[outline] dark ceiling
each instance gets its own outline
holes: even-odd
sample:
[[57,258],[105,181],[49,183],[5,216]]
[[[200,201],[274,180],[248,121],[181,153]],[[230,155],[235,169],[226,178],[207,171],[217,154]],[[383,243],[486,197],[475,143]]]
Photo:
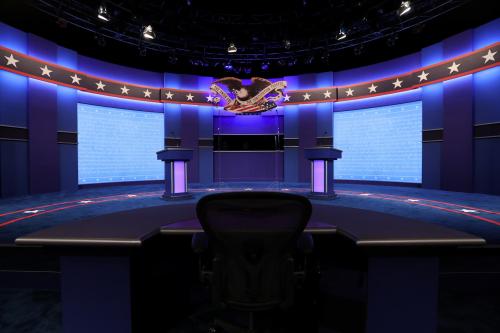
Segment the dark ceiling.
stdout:
[[[402,17],[396,13],[402,1],[393,0],[325,1],[301,0],[209,1],[193,0],[135,1],[131,0],[97,1],[65,0],[0,0],[0,20],[28,32],[39,35],[82,54],[111,62],[150,70],[216,76],[234,75],[244,77],[256,76],[275,77],[311,72],[336,71],[370,64],[412,53],[452,35],[477,26],[499,17],[499,11],[494,5],[497,1],[447,0],[411,0],[412,11]],[[153,41],[142,38],[141,29],[151,23],[157,36]],[[110,22],[97,19],[97,9],[104,4],[110,17]],[[227,54],[227,47],[233,42],[239,50],[233,54]],[[341,27],[347,34],[347,38],[338,41],[336,37]]]

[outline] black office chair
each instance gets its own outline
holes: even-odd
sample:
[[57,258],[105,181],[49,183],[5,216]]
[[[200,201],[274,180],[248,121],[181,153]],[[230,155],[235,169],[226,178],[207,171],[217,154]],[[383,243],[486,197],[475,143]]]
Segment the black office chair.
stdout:
[[211,284],[212,302],[216,305],[231,309],[247,312],[249,317],[247,332],[254,332],[254,313],[268,310],[289,308],[294,302],[294,292],[297,284],[305,279],[305,262],[297,263],[294,259],[297,252],[311,253],[313,245],[311,235],[302,234],[311,214],[312,206],[307,198],[295,194],[271,192],[233,192],[209,195],[202,198],[196,206],[197,215],[205,233],[195,235],[192,242],[193,250],[200,255],[200,267],[201,279]]

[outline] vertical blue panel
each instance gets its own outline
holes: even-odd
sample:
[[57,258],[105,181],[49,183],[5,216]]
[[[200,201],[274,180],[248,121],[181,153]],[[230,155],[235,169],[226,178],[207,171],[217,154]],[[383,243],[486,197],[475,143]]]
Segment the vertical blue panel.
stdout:
[[126,82],[134,84],[149,86],[158,88],[162,87],[163,77],[162,73],[143,70],[119,65],[79,55],[78,60],[78,68],[79,70],[88,74],[100,77],[108,78],[113,80]]
[[328,137],[332,136],[333,109],[333,103],[317,103],[316,106],[316,137]]
[[[0,196],[4,197],[18,195],[28,194],[28,143],[19,141],[4,141],[0,140]],[[28,78],[4,71],[0,71],[0,124],[5,125],[23,127],[27,127],[27,96]],[[0,45],[23,53],[27,53],[27,34],[0,22]]]
[[336,162],[335,179],[420,183],[422,178],[422,155],[421,128],[422,106],[420,101],[411,103],[361,110],[334,113],[334,137],[335,147],[343,151],[342,159]]
[[5,71],[0,71],[0,124],[23,127],[27,127],[27,111],[28,79],[25,77]]
[[78,175],[80,184],[134,181],[159,180],[164,178],[164,171],[162,163],[156,159],[156,152],[163,149],[164,140],[163,123],[163,114],[110,108],[80,104],[78,104],[78,131],[79,135],[78,156]]
[[484,138],[475,140],[475,172],[474,177],[475,183],[474,189],[476,192],[500,195],[500,138]]
[[[422,120],[423,130],[436,129],[443,129],[443,83],[437,83],[431,85],[422,87]],[[423,143],[422,150],[422,186],[426,188],[440,189],[441,185],[441,148],[442,142],[431,142],[429,143]],[[425,48],[421,52],[421,56],[422,66],[428,66],[439,62],[443,60],[443,47],[442,43],[438,43]]]
[[499,110],[500,102],[500,93],[498,93],[498,87],[500,87],[500,67],[495,67],[481,72],[475,73],[473,82],[474,96],[474,110],[475,124],[491,123],[496,122],[500,122],[500,114]]
[[4,141],[0,140],[0,196],[3,197],[22,195],[27,194],[29,190],[28,181],[28,165],[27,161],[28,151],[28,143],[20,141]]
[[420,67],[420,53],[416,53],[410,55],[375,64],[367,66],[347,70],[334,73],[334,79],[335,85],[339,86],[362,82],[387,77],[414,70]]
[[24,32],[9,26],[1,22],[0,23],[0,45],[14,50],[23,53],[27,53],[27,34]]
[[441,185],[441,150],[442,142],[428,142],[422,144],[422,187],[427,188],[436,189],[440,189]]
[[[284,147],[284,182],[298,182],[298,147]],[[283,107],[284,121],[284,135],[285,139],[295,138],[299,138],[298,127],[298,120],[299,110],[298,106],[291,105],[289,106]]]
[[475,29],[474,30],[474,36],[473,41],[474,49],[479,49],[497,42],[500,41],[500,17],[494,20]]

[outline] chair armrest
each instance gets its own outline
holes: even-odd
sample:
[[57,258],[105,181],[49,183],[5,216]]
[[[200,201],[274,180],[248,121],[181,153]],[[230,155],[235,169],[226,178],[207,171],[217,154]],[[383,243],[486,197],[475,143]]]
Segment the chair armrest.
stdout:
[[208,249],[208,239],[207,235],[203,232],[199,232],[201,233],[196,233],[192,236],[192,240],[191,245],[192,249],[196,254],[200,254],[204,252]]

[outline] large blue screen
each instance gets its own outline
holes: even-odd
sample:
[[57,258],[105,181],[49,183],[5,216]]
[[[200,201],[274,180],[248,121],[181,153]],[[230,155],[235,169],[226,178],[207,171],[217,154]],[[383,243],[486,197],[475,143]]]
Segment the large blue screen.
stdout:
[[162,113],[144,112],[81,104],[78,104],[78,162],[79,184],[155,180],[164,179],[164,169],[161,161],[156,160],[156,152],[164,148],[164,121]]
[[342,159],[335,161],[334,179],[359,180],[422,183],[422,103],[419,101],[410,103],[350,111],[334,112],[334,119],[333,134],[335,147],[343,151]]

